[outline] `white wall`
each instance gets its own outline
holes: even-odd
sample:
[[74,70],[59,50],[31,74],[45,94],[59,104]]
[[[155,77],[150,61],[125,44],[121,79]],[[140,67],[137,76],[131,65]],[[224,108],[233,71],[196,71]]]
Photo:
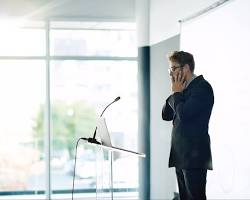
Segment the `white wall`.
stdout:
[[172,199],[175,191],[176,191],[176,181],[174,168],[168,168],[168,162],[170,150],[171,132],[172,126],[172,122],[163,121],[161,115],[162,107],[165,102],[167,97],[171,94],[170,80],[167,69],[168,69],[168,62],[166,58],[166,54],[173,49],[179,49],[179,36],[175,36],[158,44],[151,46],[150,51],[150,67],[150,119],[150,148],[151,159],[150,163],[151,189],[151,199],[158,200]]
[[149,9],[150,11],[149,5],[149,1],[151,0],[136,0],[136,15],[137,33],[137,42],[138,47],[148,46],[150,38],[149,37]]
[[183,24],[181,36],[181,47],[188,51],[192,52],[196,57],[196,74],[203,74],[206,79],[210,82],[214,89],[215,102],[210,121],[209,132],[211,140],[213,159],[213,166],[214,170],[208,172],[207,183],[207,195],[208,199],[250,199],[250,183],[249,179],[250,175],[250,163],[249,156],[250,148],[249,144],[250,138],[249,116],[250,108],[250,92],[249,87],[250,83],[249,74],[249,65],[245,58],[249,58],[250,46],[250,26],[250,15],[249,11],[250,5],[250,0],[235,0],[229,2],[218,8],[213,10],[205,15],[196,18]]
[[218,1],[219,0],[151,0],[150,3],[150,44],[158,43],[175,35],[176,35],[180,32],[180,28],[178,20],[188,17]]
[[171,123],[165,122],[161,119],[161,109],[165,100],[170,93],[170,83],[167,70],[168,66],[166,55],[169,51],[179,50],[180,40],[179,36],[180,32],[180,28],[178,20],[188,17],[206,8],[219,0],[150,0],[149,21],[148,25],[149,27],[149,40],[147,45],[151,45],[150,58],[150,117],[151,121],[150,125],[151,143],[150,149],[151,167],[150,171],[151,175],[151,199],[155,199],[168,200],[173,198],[173,194],[177,189],[174,169],[168,169],[168,160],[170,144]]

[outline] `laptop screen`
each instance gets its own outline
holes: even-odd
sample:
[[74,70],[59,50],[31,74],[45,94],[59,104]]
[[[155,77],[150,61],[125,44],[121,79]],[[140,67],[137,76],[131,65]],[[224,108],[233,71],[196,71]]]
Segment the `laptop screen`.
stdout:
[[108,129],[106,123],[105,118],[101,117],[97,122],[97,136],[100,137],[102,145],[107,147],[109,148],[110,146],[111,150],[115,150],[114,149],[117,151],[124,152],[122,153],[126,152],[131,154],[131,153],[141,157],[145,157],[145,155],[144,153],[140,153],[124,149],[112,146],[111,140]]
[[101,138],[101,142],[102,144],[107,146],[112,147],[111,139],[109,134],[105,119],[106,118],[102,117],[98,120],[97,125],[97,133],[100,138]]

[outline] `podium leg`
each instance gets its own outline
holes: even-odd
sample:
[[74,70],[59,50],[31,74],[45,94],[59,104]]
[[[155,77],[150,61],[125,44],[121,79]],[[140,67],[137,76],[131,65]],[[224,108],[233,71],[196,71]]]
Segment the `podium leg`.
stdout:
[[114,199],[113,190],[113,152],[109,150],[105,150],[101,148],[96,148],[97,152],[96,153],[96,200],[112,200]]
[[110,158],[110,163],[111,161],[110,165],[111,173],[110,171],[111,177],[111,199],[113,200],[113,151],[110,151],[110,155],[111,153]]
[[102,148],[98,147],[96,147],[96,200],[100,200],[103,199],[104,191],[105,191],[104,186],[104,150]]

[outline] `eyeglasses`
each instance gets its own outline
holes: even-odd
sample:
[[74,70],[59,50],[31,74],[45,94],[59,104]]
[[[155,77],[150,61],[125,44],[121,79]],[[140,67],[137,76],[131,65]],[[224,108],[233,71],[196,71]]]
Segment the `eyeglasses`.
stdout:
[[170,73],[174,72],[177,68],[181,68],[183,66],[174,66],[170,68],[168,68],[168,72]]

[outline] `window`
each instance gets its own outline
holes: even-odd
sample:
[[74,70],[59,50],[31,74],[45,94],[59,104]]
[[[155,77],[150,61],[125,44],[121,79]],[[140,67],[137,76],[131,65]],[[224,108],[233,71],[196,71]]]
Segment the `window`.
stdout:
[[[74,158],[76,141],[80,137],[92,137],[98,117],[106,105],[119,95],[122,99],[113,105],[105,114],[106,120],[111,133],[112,141],[115,145],[137,151],[137,53],[134,23],[102,22],[74,22],[52,21],[47,32],[45,26],[34,26],[34,24],[17,28],[10,35],[7,28],[1,42],[5,45],[0,46],[0,61],[2,98],[0,103],[2,110],[1,114],[2,122],[0,126],[1,141],[0,168],[1,172],[0,197],[4,195],[20,195],[20,199],[27,199],[27,195],[45,196],[49,189],[46,185],[48,156],[45,152],[50,147],[51,198],[61,198],[71,195]],[[95,153],[92,149],[80,144],[80,151],[77,163],[79,167],[76,172],[75,189],[86,197],[95,191]],[[137,159],[133,163],[133,177],[123,177],[123,170],[124,164],[128,159],[126,155],[114,154],[114,187],[122,191],[129,189],[138,190],[138,172]],[[47,136],[46,117],[46,103],[49,99],[50,104],[51,134],[51,141],[46,141]],[[46,83],[50,90],[50,96],[46,96]],[[50,43],[48,55],[46,58],[46,47]],[[46,41],[46,33],[50,33],[48,43]],[[48,68],[50,73],[45,73]],[[51,74],[48,80],[47,74]]]

